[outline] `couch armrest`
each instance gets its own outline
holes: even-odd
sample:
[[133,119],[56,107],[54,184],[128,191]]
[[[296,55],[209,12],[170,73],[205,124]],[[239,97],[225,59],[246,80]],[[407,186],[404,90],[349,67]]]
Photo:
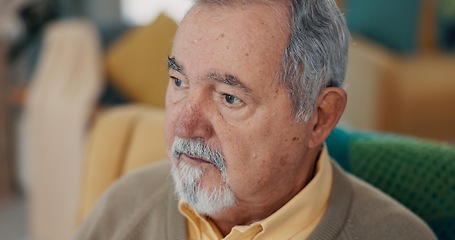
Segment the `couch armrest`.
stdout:
[[146,164],[165,158],[164,135],[164,109],[154,108],[141,105],[130,105],[107,110],[100,114],[96,119],[90,133],[87,148],[87,154],[84,160],[84,166],[80,196],[77,224],[79,224],[91,209],[97,200],[112,183],[121,176]]

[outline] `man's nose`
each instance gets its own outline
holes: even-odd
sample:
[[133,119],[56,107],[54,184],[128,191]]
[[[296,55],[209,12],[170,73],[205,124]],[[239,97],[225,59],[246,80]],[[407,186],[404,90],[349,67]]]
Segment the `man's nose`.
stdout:
[[213,132],[209,117],[209,111],[206,105],[194,98],[188,98],[185,104],[182,108],[177,120],[175,128],[175,135],[179,137],[188,139],[197,138],[206,139],[210,138]]

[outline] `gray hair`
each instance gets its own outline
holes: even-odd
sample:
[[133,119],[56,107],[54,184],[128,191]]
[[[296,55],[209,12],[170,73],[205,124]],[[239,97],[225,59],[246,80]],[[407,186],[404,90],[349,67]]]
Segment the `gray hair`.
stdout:
[[[317,99],[324,88],[329,87],[342,87],[344,80],[346,71],[349,42],[350,36],[343,15],[337,6],[335,0],[288,0],[288,5],[290,9],[290,37],[288,45],[285,50],[282,61],[282,70],[279,76],[282,85],[287,88],[293,105],[293,110],[296,121],[306,121],[310,118]],[[253,2],[257,3],[262,1],[254,0],[196,0],[196,4],[211,4],[226,5],[234,3],[248,4]],[[264,0],[265,3],[283,3],[283,1],[276,1]]]
[[318,96],[324,88],[329,86],[338,87],[342,87],[344,81],[347,63],[347,59],[349,42],[349,33],[343,16],[336,4],[334,0],[292,0],[291,19],[291,34],[289,44],[286,49],[283,58],[283,67],[281,79],[283,85],[287,87],[293,102],[293,106],[296,120],[302,120],[307,121],[311,115]]

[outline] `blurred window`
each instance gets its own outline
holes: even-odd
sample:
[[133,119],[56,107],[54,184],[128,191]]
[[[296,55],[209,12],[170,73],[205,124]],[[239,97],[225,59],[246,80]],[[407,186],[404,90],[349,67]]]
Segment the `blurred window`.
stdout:
[[192,0],[121,0],[122,16],[125,21],[130,24],[135,25],[144,25],[154,20],[161,12],[165,13],[176,21],[180,22],[186,12],[192,5]]

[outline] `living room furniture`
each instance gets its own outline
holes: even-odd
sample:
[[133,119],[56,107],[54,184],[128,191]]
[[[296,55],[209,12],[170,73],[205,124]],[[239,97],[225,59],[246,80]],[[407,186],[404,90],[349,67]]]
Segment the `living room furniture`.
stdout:
[[455,55],[440,53],[408,55],[400,55],[367,40],[358,37],[353,39],[349,54],[349,63],[345,82],[348,95],[348,103],[342,119],[343,123],[355,129],[393,132],[402,134],[446,141],[455,141],[455,113],[453,105],[455,104]]
[[35,239],[57,240],[70,239],[74,222],[83,160],[87,129],[92,115],[96,108],[98,100],[103,84],[102,75],[100,42],[98,32],[92,24],[84,20],[78,19],[73,19],[54,23],[47,28],[40,56],[32,82],[28,88],[23,114],[20,120],[23,128],[22,145],[24,160],[27,164],[29,181],[27,188],[27,195],[31,236]]

